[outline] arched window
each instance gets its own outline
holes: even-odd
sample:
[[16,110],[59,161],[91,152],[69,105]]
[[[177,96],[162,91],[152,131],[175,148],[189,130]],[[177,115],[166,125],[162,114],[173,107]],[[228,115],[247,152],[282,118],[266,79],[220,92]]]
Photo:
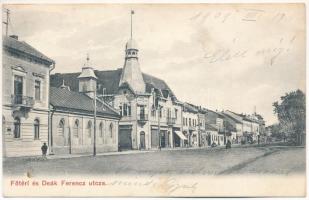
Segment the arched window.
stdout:
[[76,119],[73,127],[73,135],[74,137],[78,137],[79,133],[79,121],[80,120]]
[[100,137],[103,137],[103,123],[101,122],[99,126],[99,132],[100,134],[99,133]]
[[87,129],[88,137],[91,137],[92,133],[92,122],[90,121],[88,121]]
[[15,117],[14,120],[14,138],[20,138],[20,124],[21,126],[20,122],[20,118],[19,117]]
[[34,122],[34,139],[37,140],[39,139],[40,131],[40,123],[38,119],[35,119]]
[[58,126],[58,134],[64,136],[65,127],[63,126],[65,126],[65,122],[64,119],[61,119]]
[[113,124],[111,123],[109,127],[109,131],[111,139],[113,136]]

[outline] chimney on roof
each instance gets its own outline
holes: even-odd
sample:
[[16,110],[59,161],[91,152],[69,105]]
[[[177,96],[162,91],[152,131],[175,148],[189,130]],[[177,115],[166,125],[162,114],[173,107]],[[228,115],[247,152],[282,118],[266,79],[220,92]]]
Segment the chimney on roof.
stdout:
[[16,35],[11,35],[8,37],[14,38],[12,39],[18,40],[18,36]]

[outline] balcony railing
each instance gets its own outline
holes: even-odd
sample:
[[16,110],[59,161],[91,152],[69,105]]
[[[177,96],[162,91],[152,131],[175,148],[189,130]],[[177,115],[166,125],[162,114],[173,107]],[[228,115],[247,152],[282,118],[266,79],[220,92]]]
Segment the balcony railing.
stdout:
[[176,122],[176,118],[174,118],[168,117],[167,120],[167,124],[170,125],[174,125]]
[[138,114],[137,116],[137,120],[140,121],[148,121],[148,115],[144,114]]
[[14,95],[10,96],[12,97],[12,104],[16,106],[26,107],[30,108],[33,107],[34,103],[34,101],[33,97],[26,96],[20,95]]

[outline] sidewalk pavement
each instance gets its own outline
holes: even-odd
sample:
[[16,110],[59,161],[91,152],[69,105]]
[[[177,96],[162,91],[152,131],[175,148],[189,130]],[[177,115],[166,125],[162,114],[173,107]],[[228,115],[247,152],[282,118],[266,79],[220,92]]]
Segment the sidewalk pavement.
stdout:
[[[97,153],[96,156],[105,156],[120,155],[137,154],[155,152],[160,152],[160,150],[158,149],[151,149],[149,150],[127,150],[123,151],[113,152]],[[71,154],[53,155],[47,155],[47,159],[60,159],[73,158],[84,157],[88,157],[93,156],[92,153],[88,153],[86,154]],[[225,146],[218,146],[214,148],[208,147],[195,147],[169,148],[161,148],[161,151],[174,151],[181,150],[200,149],[214,149],[225,148]]]

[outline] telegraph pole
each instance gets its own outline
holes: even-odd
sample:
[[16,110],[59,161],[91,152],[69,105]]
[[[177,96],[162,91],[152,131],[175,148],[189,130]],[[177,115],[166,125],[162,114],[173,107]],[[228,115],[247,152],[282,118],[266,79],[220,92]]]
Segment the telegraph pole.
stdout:
[[93,156],[96,156],[96,88],[95,86],[94,93],[94,135],[93,150]]
[[161,108],[158,102],[158,128],[159,142],[159,149],[161,152],[161,140],[160,125],[160,117],[161,119],[160,115],[161,111],[160,113]]
[[4,25],[5,23],[6,29],[6,36],[8,36],[8,30],[9,20],[10,10],[9,9],[5,9],[6,17],[6,21],[3,22]]

